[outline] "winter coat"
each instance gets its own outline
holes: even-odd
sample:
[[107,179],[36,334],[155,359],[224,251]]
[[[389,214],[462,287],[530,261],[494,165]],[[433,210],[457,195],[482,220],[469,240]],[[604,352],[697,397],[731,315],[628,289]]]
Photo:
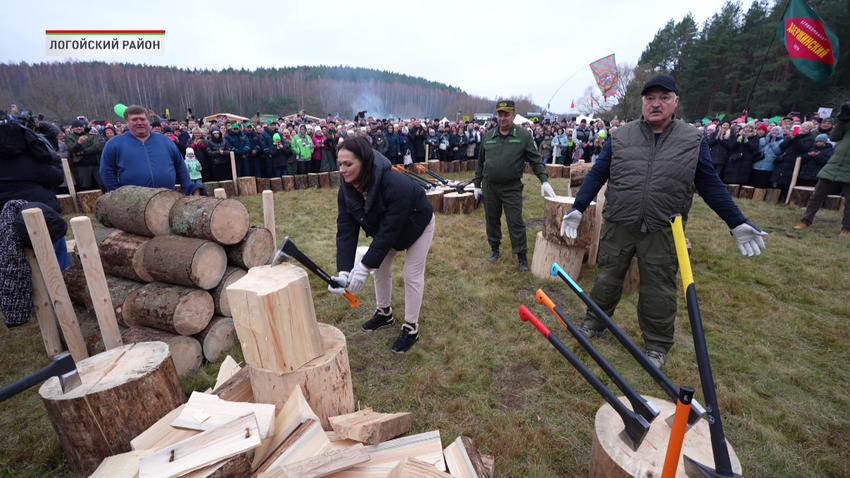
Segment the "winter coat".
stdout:
[[414,153],[414,158],[420,158],[424,157],[425,153],[425,141],[428,135],[427,129],[421,126],[417,127],[414,126],[411,133],[413,137]]
[[263,150],[261,143],[261,135],[255,131],[253,132],[244,134],[245,139],[247,139],[249,148],[248,152],[248,156],[262,156]]
[[780,186],[786,186],[790,185],[791,180],[797,157],[807,153],[811,148],[814,143],[814,137],[810,134],[802,134],[787,136],[780,146],[783,153],[776,158],[776,166],[770,179],[770,183],[775,183]]
[[320,131],[318,134],[314,133],[313,140],[314,147],[314,151],[312,155],[312,159],[322,159],[322,149],[330,149],[330,147],[324,143],[326,138]]
[[731,133],[730,134],[730,138],[723,138],[723,132],[719,128],[715,133],[708,138],[708,143],[713,164],[716,166],[721,166],[727,163],[729,155],[728,149],[730,145]]
[[92,130],[91,132],[85,135],[87,139],[83,144],[79,144],[79,138],[83,135],[79,135],[73,132],[67,133],[65,137],[64,142],[69,152],[72,159],[76,166],[97,166],[99,163],[99,158],[104,146],[100,140],[96,131]]
[[409,153],[414,160],[415,158],[413,142],[413,138],[411,134],[404,135],[406,134],[398,134],[399,140],[399,150],[401,154],[398,159],[398,163],[403,163],[403,157]]
[[428,146],[430,157],[426,159],[438,159],[439,142],[439,138],[436,134],[434,135],[427,135],[425,142]]
[[231,131],[225,138],[230,148],[235,154],[237,159],[244,158],[250,153],[250,144],[248,139],[243,133]]
[[196,157],[200,164],[201,164],[202,170],[207,170],[208,174],[212,169],[213,163],[208,152],[206,148],[207,139],[202,138],[199,141],[190,143],[188,147],[191,147],[195,152]]
[[372,134],[372,145],[373,149],[374,149],[382,154],[386,155],[388,148],[388,142],[386,136],[381,132],[377,132]]
[[[209,138],[206,139],[206,148],[207,154],[211,159],[214,165],[226,164],[229,160],[230,147],[227,141],[221,136],[217,139],[214,134],[211,134]],[[222,149],[224,152],[220,153]]]
[[464,141],[465,138],[463,134],[457,134],[453,133],[449,135],[449,146],[451,150],[451,160],[459,160],[463,158],[465,154]]
[[277,129],[271,130],[267,125],[259,136],[259,147],[261,151],[264,155],[269,156],[271,153],[270,149],[272,148],[274,141],[274,134],[280,134],[281,138],[283,135]]
[[728,184],[732,184],[749,185],[752,173],[752,166],[754,154],[758,152],[759,146],[759,138],[756,136],[752,136],[739,142],[735,141],[734,145],[729,150],[729,158],[724,173],[724,181]]
[[339,271],[351,271],[354,265],[356,249],[361,228],[367,237],[374,237],[362,261],[364,265],[371,268],[378,268],[391,249],[398,251],[406,250],[416,242],[432,219],[434,210],[423,189],[411,178],[392,169],[392,163],[380,153],[375,152],[371,183],[366,197],[347,183],[343,182],[338,190],[337,247],[337,267]]
[[282,138],[280,142],[281,147],[279,148],[275,145],[272,138],[271,148],[270,147],[266,156],[272,158],[274,167],[277,168],[282,168],[287,167],[288,161],[292,154],[292,149],[289,143],[288,143]]
[[[801,156],[801,167],[798,178],[806,180],[816,180],[820,171],[828,162],[834,151],[832,145],[826,142],[823,147],[819,147],[814,143],[809,152],[805,153]],[[810,155],[811,152],[817,152],[818,154],[814,156]]]
[[763,155],[763,159],[753,163],[753,170],[768,171],[773,171],[775,168],[775,162],[776,158],[781,152],[780,145],[784,138],[781,136],[774,137],[770,135],[766,135],[765,137],[761,138],[759,142],[760,146],[759,150]]
[[400,139],[398,134],[395,131],[391,134],[386,134],[387,143],[387,147],[386,156],[391,162],[395,163],[399,155],[399,143]]
[[[43,143],[39,150],[43,155],[36,156],[30,148],[22,153],[11,157],[5,155],[2,159],[2,167],[0,167],[0,210],[10,200],[19,199],[46,204],[58,212],[63,212],[61,207],[52,188],[58,187],[64,182],[64,175],[60,159],[55,153],[49,154],[53,149]],[[35,136],[31,131],[27,135]],[[65,211],[69,213],[73,211]]]
[[292,141],[292,148],[293,152],[296,156],[297,161],[310,161],[313,153],[314,146],[312,139],[309,135],[302,136],[297,134]]
[[838,142],[828,163],[823,167],[818,175],[818,178],[825,179],[836,182],[850,183],[850,137],[844,138],[850,130],[850,123],[846,122],[839,122],[834,125],[829,139],[834,142]]

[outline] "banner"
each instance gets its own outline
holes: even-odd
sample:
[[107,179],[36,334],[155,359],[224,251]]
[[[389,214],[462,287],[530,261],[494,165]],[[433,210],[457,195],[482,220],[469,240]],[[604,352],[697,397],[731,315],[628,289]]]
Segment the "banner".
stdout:
[[804,0],[791,0],[784,16],[777,28],[777,38],[784,42],[794,64],[804,75],[817,82],[823,82],[830,78],[835,72],[835,68],[839,54],[838,39],[834,33],[812,9],[808,6]]
[[165,56],[165,30],[45,30],[46,53],[49,56]]
[[611,54],[590,64],[590,67],[593,72],[596,81],[605,99],[618,93],[618,72],[615,60],[615,55]]

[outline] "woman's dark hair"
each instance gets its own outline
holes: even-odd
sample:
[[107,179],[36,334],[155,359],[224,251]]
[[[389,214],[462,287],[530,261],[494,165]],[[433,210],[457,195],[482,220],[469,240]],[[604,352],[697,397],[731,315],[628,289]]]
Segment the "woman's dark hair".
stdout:
[[344,141],[340,147],[340,150],[345,150],[351,152],[355,157],[361,161],[361,166],[360,173],[353,183],[357,184],[356,188],[358,192],[363,193],[368,192],[372,177],[372,172],[374,161],[374,152],[368,140],[362,136],[349,138]]
[[[395,133],[395,128],[393,124],[388,124],[387,127],[387,132],[390,133]],[[392,132],[391,130],[392,128]]]

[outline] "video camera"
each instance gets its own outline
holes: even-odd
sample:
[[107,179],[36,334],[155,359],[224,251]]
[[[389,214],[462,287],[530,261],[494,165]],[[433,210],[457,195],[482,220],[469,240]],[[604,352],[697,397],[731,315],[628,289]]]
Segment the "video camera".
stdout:
[[[36,129],[37,123],[32,111],[26,108],[21,111],[21,114],[18,115],[18,122],[25,126],[28,129],[35,131]],[[44,119],[44,114],[39,114],[37,118],[39,122]]]

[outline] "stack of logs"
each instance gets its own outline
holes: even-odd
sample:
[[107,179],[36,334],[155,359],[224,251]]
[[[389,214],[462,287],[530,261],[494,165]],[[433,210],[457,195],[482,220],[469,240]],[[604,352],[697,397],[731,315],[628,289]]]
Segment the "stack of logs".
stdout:
[[[185,375],[197,369],[204,361],[219,361],[222,353],[235,344],[236,338],[226,287],[247,274],[247,269],[269,263],[275,248],[271,232],[264,228],[252,227],[247,209],[239,200],[197,196],[186,197],[172,190],[126,186],[102,196],[97,203],[95,214],[99,222],[106,227],[95,230],[95,236],[116,317],[122,329],[121,336],[124,344],[159,341],[167,343],[179,375]],[[71,300],[80,307],[78,317],[89,354],[94,355],[103,351],[104,347],[92,309],[92,300],[87,287],[87,278],[80,265],[73,265],[63,273]]]
[[231,180],[203,182],[203,186],[210,195],[217,188],[225,189],[226,197],[230,198],[236,196],[250,196],[260,194],[265,190],[269,190],[273,192],[286,192],[311,188],[324,188],[339,187],[341,178],[338,171],[311,173],[304,175],[289,175],[280,177],[266,178],[250,176],[238,177],[235,182]]

